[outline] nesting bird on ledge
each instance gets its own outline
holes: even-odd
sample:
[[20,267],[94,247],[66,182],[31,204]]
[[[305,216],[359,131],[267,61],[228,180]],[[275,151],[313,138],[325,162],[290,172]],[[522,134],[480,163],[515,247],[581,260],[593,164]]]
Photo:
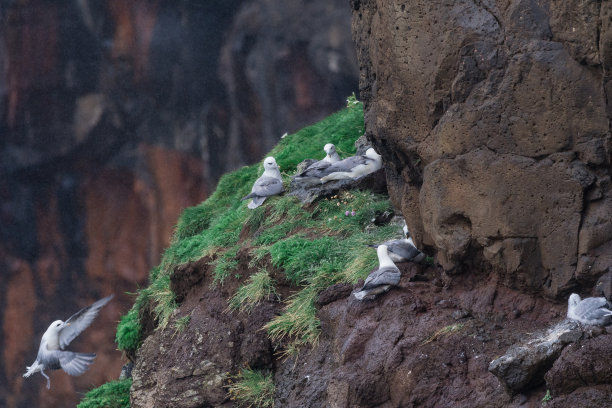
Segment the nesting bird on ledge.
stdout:
[[363,300],[366,296],[370,296],[374,297],[380,294],[387,292],[392,286],[396,286],[400,283],[401,273],[389,256],[386,245],[383,244],[378,246],[377,251],[379,262],[379,267],[368,275],[362,288],[352,294],[359,300]]
[[581,300],[581,297],[577,294],[574,293],[569,296],[567,317],[585,324],[603,326],[610,324],[612,321],[612,310],[608,309],[609,305],[605,297],[592,297]]
[[[407,262],[409,261],[419,263],[423,261],[426,257],[424,253],[423,253],[415,246],[413,241],[409,234],[408,228],[404,224],[403,230],[405,238],[387,241],[382,244],[388,246],[388,254],[392,261],[397,262]],[[381,245],[370,245],[372,247],[377,248]]]
[[332,180],[352,179],[356,179],[376,171],[382,167],[382,158],[373,148],[369,148],[364,155],[358,155],[350,157],[333,164],[325,169],[322,173],[320,181],[322,184]]
[[249,209],[253,209],[259,207],[265,201],[267,197],[280,194],[283,190],[282,177],[278,165],[273,157],[267,157],[264,161],[263,165],[264,167],[264,173],[257,179],[253,185],[251,193],[241,199],[241,201],[251,198],[252,199],[248,206]]
[[31,366],[26,367],[27,371],[22,377],[28,377],[39,371],[47,380],[47,389],[50,389],[50,380],[43,370],[47,369],[52,370],[62,369],[68,374],[74,376],[78,376],[84,373],[97,355],[93,353],[79,353],[68,351],[63,351],[65,347],[90,325],[98,314],[101,308],[105,305],[112,299],[113,294],[82,309],[65,321],[57,320],[50,325],[42,337],[37,357]]
[[300,173],[294,176],[293,178],[298,180],[307,179],[316,179],[317,183],[321,177],[325,175],[324,171],[330,166],[334,163],[341,161],[334,144],[329,143],[324,146],[324,151],[326,152],[326,156],[321,160],[315,162],[311,164],[304,170]]

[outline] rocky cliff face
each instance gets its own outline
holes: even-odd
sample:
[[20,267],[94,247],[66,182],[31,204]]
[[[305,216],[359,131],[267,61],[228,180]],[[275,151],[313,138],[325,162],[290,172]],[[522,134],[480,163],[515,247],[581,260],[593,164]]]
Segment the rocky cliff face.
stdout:
[[494,271],[505,285],[519,290],[561,297],[577,286],[588,287],[612,264],[612,195],[611,172],[612,144],[610,133],[612,116],[612,9],[608,1],[537,1],[525,0],[497,1],[419,1],[403,2],[353,0],[353,29],[361,72],[360,87],[366,110],[366,131],[385,159],[391,198],[404,214],[416,242],[437,252],[437,259],[447,272],[455,273],[466,267]]
[[[358,71],[351,42],[350,11],[343,2],[259,1],[246,3],[238,0],[220,2],[98,1],[53,2],[32,0],[19,2],[0,1],[0,243],[0,349],[0,406],[73,407],[79,396],[76,392],[116,377],[123,362],[114,346],[114,332],[118,318],[134,300],[125,294],[146,283],[149,270],[158,263],[181,210],[204,199],[222,173],[260,158],[285,131],[292,131],[337,109],[356,87]],[[96,363],[85,376],[74,379],[62,374],[52,375],[52,391],[43,390],[45,382],[35,377],[24,381],[20,374],[35,357],[39,339],[51,320],[68,317],[72,312],[111,292],[117,296],[75,348],[98,352]]]
[[[180,335],[161,329],[148,336],[138,354],[132,390],[132,404],[144,407],[171,404],[178,406],[233,406],[221,387],[244,364],[273,371],[276,386],[275,403],[284,407],[401,407],[410,406],[497,407],[540,406],[548,389],[547,406],[605,406],[611,403],[609,359],[610,330],[589,328],[558,344],[554,357],[546,345],[538,352],[547,355],[528,368],[529,380],[510,390],[490,370],[490,363],[533,333],[562,320],[566,312],[565,295],[571,290],[611,295],[610,275],[604,275],[612,262],[611,105],[612,9],[608,1],[418,1],[404,2],[353,0],[353,30],[360,68],[360,91],[366,107],[366,133],[384,157],[390,197],[406,218],[415,241],[429,253],[435,253],[440,267],[401,265],[402,279],[398,288],[372,302],[358,302],[349,296],[354,286],[339,284],[320,292],[316,304],[322,332],[317,344],[286,360],[274,353],[270,342],[255,330],[280,309],[277,301],[262,302],[249,317],[222,309],[239,285],[233,280],[213,294],[209,289],[211,271],[204,260],[175,270],[174,280],[189,282],[190,293],[181,293],[181,304],[172,321],[189,314],[191,323]],[[248,259],[239,259],[242,275],[252,275]],[[194,357],[188,365],[167,350]],[[282,287],[282,299],[296,288]]]

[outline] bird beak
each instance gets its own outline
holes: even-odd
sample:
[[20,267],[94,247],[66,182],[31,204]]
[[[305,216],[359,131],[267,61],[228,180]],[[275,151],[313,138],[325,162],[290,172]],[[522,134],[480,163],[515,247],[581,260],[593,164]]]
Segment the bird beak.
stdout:
[[67,323],[65,323],[65,327],[69,326],[72,324],[69,322]]

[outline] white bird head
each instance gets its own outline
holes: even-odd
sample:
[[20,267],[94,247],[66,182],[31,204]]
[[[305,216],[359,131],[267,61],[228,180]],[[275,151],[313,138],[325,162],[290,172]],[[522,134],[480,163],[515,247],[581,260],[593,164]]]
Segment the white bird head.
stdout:
[[378,154],[376,152],[373,148],[370,148],[366,150],[365,156],[366,156],[369,158],[377,161],[382,159],[382,157]]
[[578,294],[574,293],[572,294],[571,294],[568,300],[568,305],[569,307],[576,306],[581,301],[581,297]]
[[335,144],[329,143],[324,146],[324,151],[329,155],[331,155],[336,152]]
[[266,157],[263,164],[265,170],[272,169],[277,169],[278,167],[278,166],[274,158],[272,157]]
[[59,333],[66,325],[64,321],[60,320],[56,320],[48,327],[47,332],[48,333]]

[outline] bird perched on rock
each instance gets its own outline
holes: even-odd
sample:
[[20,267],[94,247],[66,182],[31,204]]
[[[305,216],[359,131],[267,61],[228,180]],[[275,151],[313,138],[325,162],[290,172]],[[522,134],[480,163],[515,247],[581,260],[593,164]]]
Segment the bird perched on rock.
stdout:
[[329,143],[324,146],[324,151],[326,152],[326,156],[322,160],[316,161],[308,166],[308,167],[298,174],[293,177],[294,180],[301,180],[311,178],[319,179],[326,174],[322,173],[331,165],[340,161],[341,160],[337,152],[334,144]]
[[253,185],[251,193],[241,199],[241,200],[252,199],[248,206],[249,209],[253,209],[258,207],[264,202],[267,197],[280,194],[283,190],[282,178],[278,165],[273,157],[267,157],[264,161],[263,165],[264,167],[264,172],[261,177],[258,178]]
[[22,377],[29,377],[36,372],[40,372],[47,380],[47,389],[50,389],[50,380],[43,370],[47,369],[52,370],[62,369],[71,376],[78,376],[84,373],[97,355],[93,353],[79,353],[68,351],[64,351],[65,347],[90,325],[98,314],[101,308],[105,305],[112,299],[113,294],[82,309],[65,321],[57,320],[50,325],[42,337],[37,357],[31,366],[26,367],[27,371]]
[[610,324],[612,321],[612,310],[608,309],[609,305],[605,297],[592,297],[581,300],[581,297],[577,294],[574,293],[569,296],[567,317],[585,324],[603,326]]
[[388,255],[387,246],[383,244],[378,246],[377,251],[379,262],[379,267],[368,275],[362,288],[352,294],[359,300],[362,300],[366,297],[374,297],[389,290],[392,286],[396,286],[400,283],[401,273],[397,267]]
[[388,254],[392,261],[397,262],[406,262],[411,261],[417,263],[422,262],[426,257],[426,255],[416,248],[412,239],[409,234],[408,228],[404,224],[403,230],[404,234],[404,238],[387,241],[379,245],[369,245],[372,247],[377,248],[381,245],[386,245],[388,249]]
[[339,180],[351,178],[354,179],[361,177],[374,172],[382,167],[382,159],[373,148],[369,148],[364,155],[359,155],[353,156],[332,164],[322,172],[321,183],[325,183],[332,180]]

